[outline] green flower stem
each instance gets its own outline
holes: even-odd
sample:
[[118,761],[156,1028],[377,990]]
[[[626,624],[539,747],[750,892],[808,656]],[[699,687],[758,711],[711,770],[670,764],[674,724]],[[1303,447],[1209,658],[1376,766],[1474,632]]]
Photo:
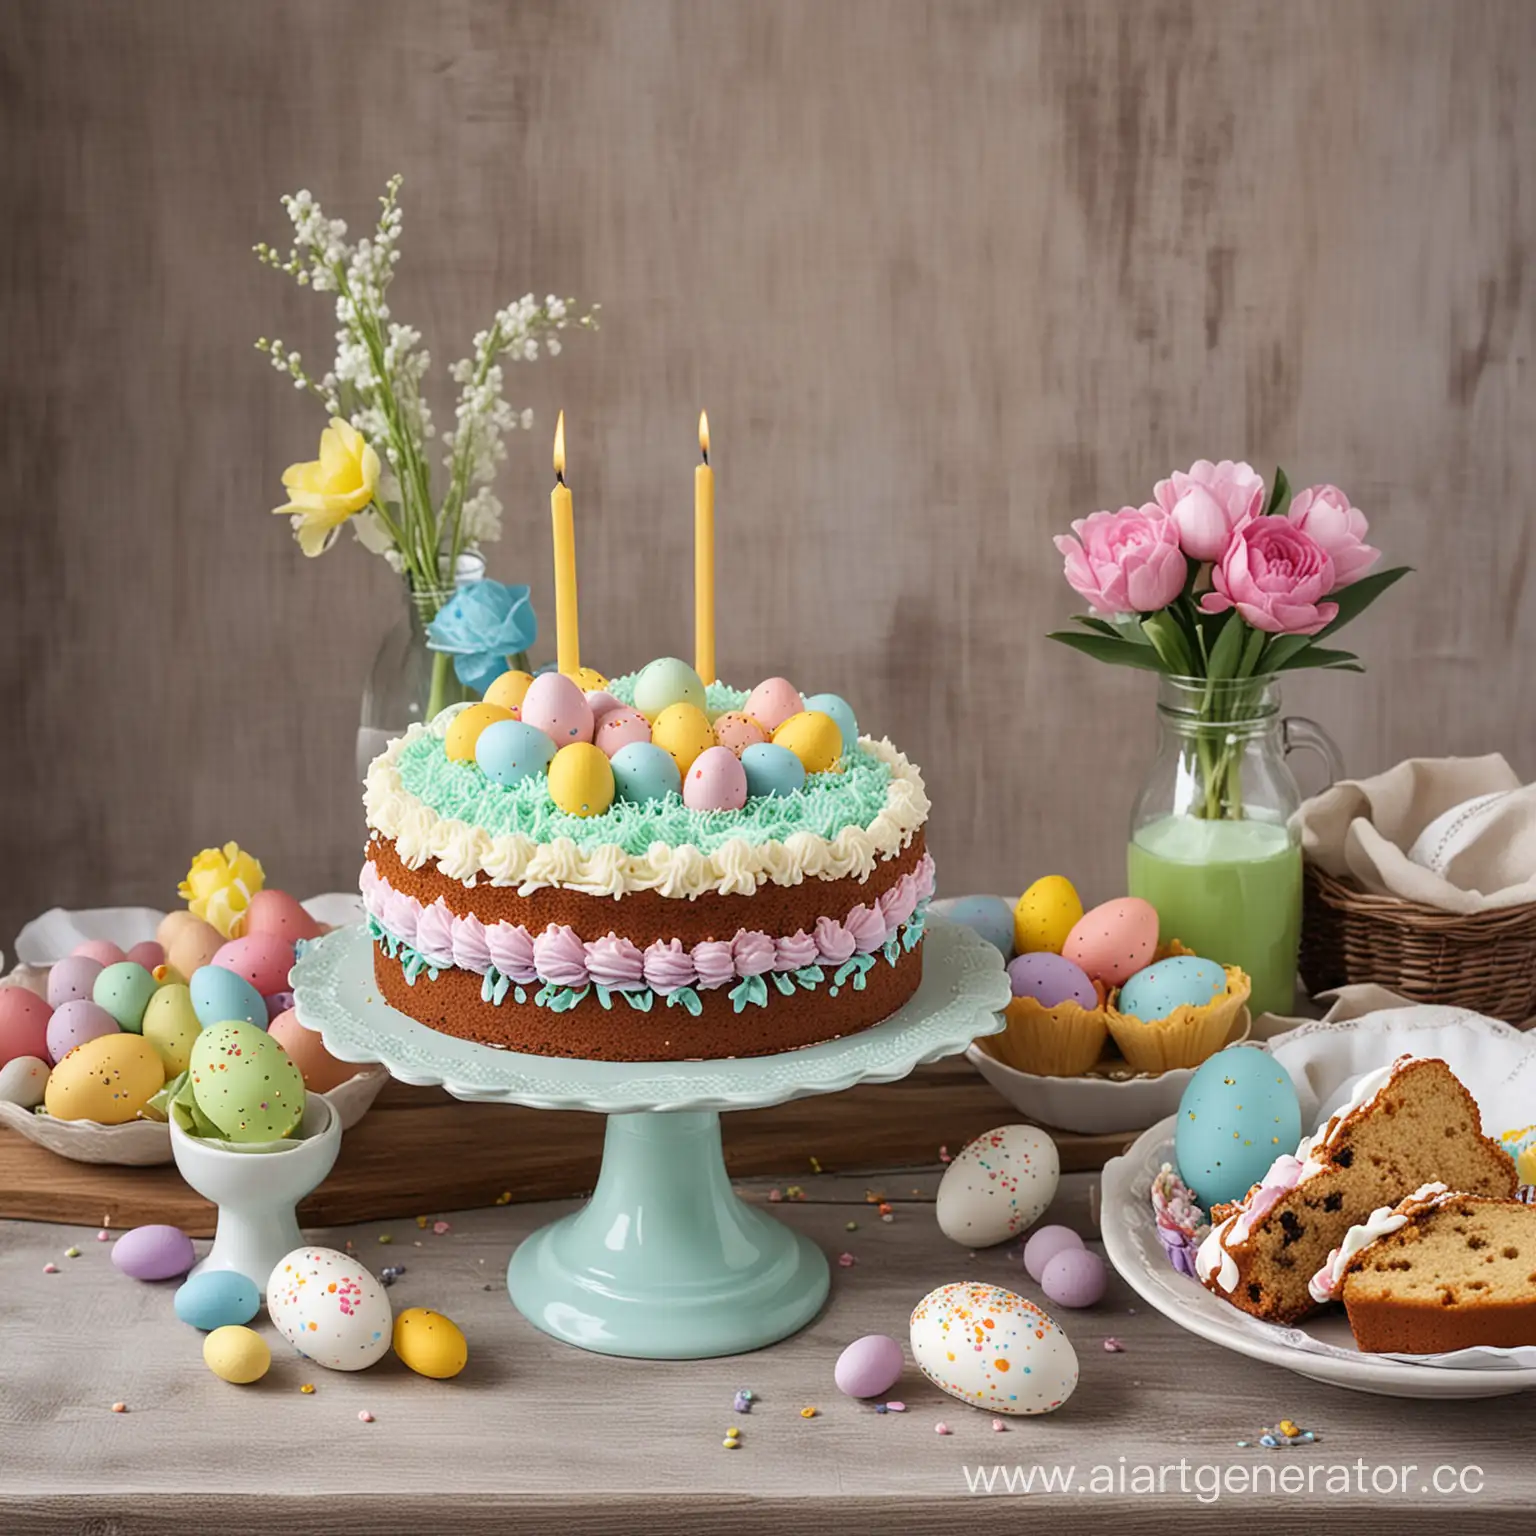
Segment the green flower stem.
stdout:
[[453,657],[444,652],[433,652],[432,671],[425,720],[430,721],[447,705]]

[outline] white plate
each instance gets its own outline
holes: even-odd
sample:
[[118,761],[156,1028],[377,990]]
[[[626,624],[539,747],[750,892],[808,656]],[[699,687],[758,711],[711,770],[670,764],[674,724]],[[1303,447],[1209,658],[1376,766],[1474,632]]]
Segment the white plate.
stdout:
[[1305,1332],[1259,1322],[1173,1269],[1156,1235],[1150,1201],[1150,1182],[1164,1161],[1173,1161],[1173,1116],[1146,1131],[1123,1156],[1112,1159],[1103,1170],[1101,1190],[1102,1237],[1107,1255],[1121,1276],[1150,1305],[1186,1331],[1247,1357],[1282,1367],[1304,1377],[1351,1390],[1394,1397],[1461,1399],[1500,1396],[1536,1389],[1536,1368],[1511,1361],[1499,1368],[1460,1368],[1412,1363],[1397,1358],[1358,1353],[1342,1313],[1308,1322]]

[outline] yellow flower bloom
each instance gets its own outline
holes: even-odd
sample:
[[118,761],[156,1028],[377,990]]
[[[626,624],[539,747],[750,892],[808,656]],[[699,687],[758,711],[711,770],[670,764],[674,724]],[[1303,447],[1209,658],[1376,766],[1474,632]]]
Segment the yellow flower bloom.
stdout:
[[319,460],[291,465],[281,477],[291,499],[273,512],[294,518],[296,536],[305,554],[312,557],[324,553],[337,529],[350,517],[366,508],[373,500],[380,477],[380,459],[375,451],[349,422],[334,417],[321,436]]
[[203,849],[196,857],[178,891],[194,915],[211,924],[227,939],[240,936],[246,910],[252,897],[264,887],[264,872],[258,860],[244,851],[233,841],[220,848]]

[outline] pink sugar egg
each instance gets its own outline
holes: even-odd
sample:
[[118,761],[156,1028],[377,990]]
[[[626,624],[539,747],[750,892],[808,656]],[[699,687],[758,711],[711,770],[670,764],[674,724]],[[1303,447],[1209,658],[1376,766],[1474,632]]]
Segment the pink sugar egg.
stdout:
[[0,1067],[17,1057],[32,1057],[48,1060],[47,1029],[53,1010],[46,1000],[19,985],[0,986]]
[[752,745],[765,744],[768,740],[768,733],[758,721],[745,712],[732,711],[720,715],[714,722],[716,738],[720,745],[728,749],[739,759],[744,751]]
[[596,721],[609,711],[622,707],[622,703],[616,696],[604,689],[586,691],[585,697]]
[[592,740],[610,759],[625,746],[638,742],[647,743],[651,741],[651,725],[641,712],[629,706],[620,706],[603,713],[596,723]]
[[47,1026],[47,1058],[56,1065],[75,1047],[100,1036],[121,1033],[117,1021],[103,1008],[91,1001],[82,999],[66,1002],[56,1009]]
[[716,745],[700,753],[690,766],[683,783],[683,801],[691,810],[718,811],[740,809],[745,805],[748,794],[746,773],[739,760],[729,748]]
[[1080,967],[1088,976],[1112,985],[1121,985],[1133,974],[1151,963],[1158,941],[1158,916],[1151,904],[1139,898],[1126,897],[1107,902],[1086,913],[1071,929],[1063,945],[1062,955]]
[[258,933],[227,942],[217,951],[210,963],[240,976],[247,981],[264,997],[285,990],[295,957],[294,945],[270,933]]
[[299,901],[286,892],[278,889],[263,889],[251,898],[246,914],[243,932],[246,937],[262,934],[273,936],[290,944],[318,937],[323,931],[320,924],[303,908]]
[[752,691],[742,708],[743,712],[761,725],[766,733],[770,733],[791,716],[802,712],[805,707],[801,694],[783,677],[771,677],[758,684]]
[[56,1009],[69,1001],[92,998],[96,978],[104,968],[101,963],[87,956],[73,955],[54,963],[49,972],[47,982],[47,1002]]
[[117,945],[108,940],[86,940],[71,951],[71,956],[84,956],[95,960],[103,967],[121,962],[127,958],[126,953]]
[[167,962],[178,975],[189,978],[195,971],[208,964],[226,941],[216,928],[201,919],[191,916],[189,921],[181,925],[174,934],[167,952]]
[[571,678],[555,672],[537,675],[527,691],[521,707],[521,720],[547,734],[558,748],[577,743],[593,742],[594,719],[593,711],[582,691]]
[[289,1009],[272,1020],[268,1034],[279,1043],[302,1075],[307,1089],[313,1092],[326,1093],[365,1069],[363,1065],[341,1061],[327,1051],[319,1034],[304,1027],[293,1010]]
[[166,953],[163,945],[156,941],[143,941],[131,947],[127,953],[127,959],[137,963],[152,972],[158,967],[166,963]]

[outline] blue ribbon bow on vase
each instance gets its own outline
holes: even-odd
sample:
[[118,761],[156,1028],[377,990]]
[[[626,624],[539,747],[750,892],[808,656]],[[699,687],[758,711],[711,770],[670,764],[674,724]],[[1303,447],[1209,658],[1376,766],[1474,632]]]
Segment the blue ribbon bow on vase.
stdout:
[[454,656],[454,670],[460,682],[481,696],[493,681],[515,664],[527,670],[526,654],[537,638],[537,621],[527,585],[508,586],[488,578],[462,586],[438,613],[426,630],[429,649]]

